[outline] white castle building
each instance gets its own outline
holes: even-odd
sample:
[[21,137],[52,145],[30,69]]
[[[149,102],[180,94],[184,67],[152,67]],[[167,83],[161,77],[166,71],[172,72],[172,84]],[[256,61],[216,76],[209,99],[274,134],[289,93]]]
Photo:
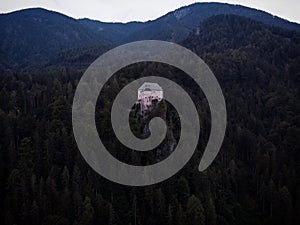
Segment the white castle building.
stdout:
[[142,111],[149,108],[152,104],[153,99],[154,100],[161,101],[163,98],[163,90],[157,83],[153,83],[145,82],[138,90],[138,102],[139,104],[140,102]]

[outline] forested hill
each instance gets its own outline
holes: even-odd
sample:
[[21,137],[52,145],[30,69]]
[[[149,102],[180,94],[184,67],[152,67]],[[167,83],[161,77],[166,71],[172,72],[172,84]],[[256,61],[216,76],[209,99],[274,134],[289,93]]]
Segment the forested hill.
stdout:
[[62,50],[101,43],[104,44],[110,42],[97,35],[88,28],[82,25],[76,20],[72,18],[56,12],[50,11],[40,8],[36,8],[32,9],[27,9],[7,14],[0,15],[0,55],[1,63],[12,67],[14,64],[29,65],[36,62],[40,62],[46,59],[50,56]]
[[198,3],[183,7],[167,14],[155,20],[146,22],[114,23],[108,23],[86,19],[81,19],[77,20],[56,12],[50,11],[40,8],[27,9],[0,15],[0,68],[24,67],[47,59],[62,51],[74,48],[80,48],[84,46],[103,45],[117,45],[135,40],[152,39],[163,40],[177,42],[184,40],[190,32],[204,20],[212,16],[222,14],[230,14],[242,16],[273,26],[295,31],[300,31],[300,25],[295,23],[290,22],[262,11],[242,6],[219,3]]
[[[259,66],[264,60],[268,60],[269,67],[275,66],[277,67],[286,65],[286,63],[294,62],[296,65],[298,60],[297,56],[298,52],[299,33],[267,25],[261,22],[239,16],[231,15],[219,15],[210,17],[199,24],[190,32],[186,39],[179,43],[195,52],[202,57],[212,55],[219,56],[226,55],[226,60],[232,59],[232,54],[236,52],[247,54],[250,58],[240,57],[246,62],[247,59],[250,63],[257,63]],[[95,46],[83,47],[65,51],[58,54],[46,61],[42,66],[64,66],[70,68],[85,68],[91,63],[100,55],[113,47],[108,45],[97,45]]]
[[227,14],[242,16],[258,21],[262,22],[268,25],[275,26],[296,31],[300,31],[300,25],[296,23],[293,23],[260,10],[250,8],[238,5],[234,5],[223,3],[196,3],[178,9],[163,16],[153,21],[150,21],[146,23],[144,28],[140,29],[124,38],[123,42],[146,39],[156,39],[163,40],[180,41],[186,38],[190,31],[198,25],[202,21],[214,15]]
[[281,67],[290,61],[291,58],[297,58],[300,33],[266,25],[257,21],[243,17],[231,15],[217,15],[209,18],[198,25],[181,44],[201,55],[206,54],[225,54],[230,53],[234,54],[238,51],[243,52],[249,61],[256,60],[259,66],[259,60],[268,60],[268,62],[276,67]]
[[79,19],[78,22],[87,27],[95,32],[99,35],[107,39],[112,41],[113,43],[118,44],[124,43],[126,38],[132,34],[137,32],[142,29],[147,27],[148,22],[141,22],[115,23],[103,22],[95,20],[91,20],[87,18],[83,18],[85,19]]
[[297,31],[300,31],[300,25],[296,23],[293,23],[260,10],[250,8],[238,5],[234,5],[222,3],[196,3],[188,6],[182,7],[163,16],[155,20],[146,22],[145,23],[133,22],[124,24],[120,23],[103,23],[103,22],[86,19],[79,20],[79,22],[89,27],[99,34],[110,38],[118,44],[131,41],[147,39],[154,39],[174,41],[180,41],[186,38],[189,32],[194,28],[202,21],[214,15],[227,14],[243,16],[255,20],[262,22],[268,25],[280,27],[286,29]]
[[[101,46],[64,52],[41,66],[17,72],[7,70],[1,71],[0,82],[0,206],[0,224],[45,225],[152,225],[156,224],[173,225],[293,225],[299,223],[300,200],[300,117],[300,40],[299,33],[269,26],[248,18],[232,15],[219,15],[207,19],[198,25],[181,44],[190,49],[203,58],[217,77],[225,97],[227,110],[227,130],[221,150],[212,165],[204,173],[199,173],[197,168],[210,131],[210,114],[205,98],[197,86],[183,72],[164,64],[152,63],[142,63],[131,65],[117,72],[105,85],[99,96],[95,118],[99,134],[110,153],[122,161],[153,163],[160,159],[152,150],[141,157],[133,151],[129,151],[116,140],[111,123],[110,108],[115,97],[124,86],[138,77],[155,75],[164,76],[181,85],[190,95],[199,111],[201,128],[199,144],[194,155],[187,165],[176,175],[160,184],[147,187],[127,187],[115,184],[101,177],[90,168],[81,156],[74,139],[72,131],[71,108],[75,89],[87,65],[77,63],[91,61],[106,49]],[[173,131],[175,140],[180,131],[180,121],[169,105],[165,116],[169,121],[168,129]],[[139,125],[132,118],[131,129],[140,134]],[[158,152],[165,153],[168,149],[160,148]],[[91,107],[88,101],[86,107]]]

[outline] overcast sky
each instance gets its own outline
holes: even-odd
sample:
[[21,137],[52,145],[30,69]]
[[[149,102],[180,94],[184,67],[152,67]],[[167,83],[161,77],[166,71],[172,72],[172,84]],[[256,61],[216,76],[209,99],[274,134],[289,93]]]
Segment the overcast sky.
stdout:
[[[0,12],[4,13],[14,11],[19,9],[35,7],[41,7],[60,12],[75,18],[81,18],[86,17],[107,22],[114,21],[128,22],[129,21],[146,21],[155,19],[165,14],[182,6],[191,4],[195,2],[208,2],[209,0],[204,1],[186,0],[0,0]],[[226,1],[220,0],[218,2],[224,2],[242,5],[264,10],[270,13],[292,21],[300,23],[300,0],[230,0]]]

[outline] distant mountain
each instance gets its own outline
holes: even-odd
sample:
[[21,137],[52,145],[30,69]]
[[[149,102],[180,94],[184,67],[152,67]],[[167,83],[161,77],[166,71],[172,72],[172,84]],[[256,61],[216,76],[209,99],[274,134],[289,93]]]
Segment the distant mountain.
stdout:
[[267,54],[272,53],[270,52],[278,50],[279,47],[291,44],[291,39],[294,37],[299,37],[300,33],[293,31],[287,30],[277,27],[270,26],[252,19],[234,15],[217,15],[208,18],[201,23],[189,33],[188,37],[180,43],[192,49],[199,48],[194,51],[201,51],[202,53],[219,52],[224,52],[224,49],[232,50],[233,49],[238,49],[242,47],[253,48],[259,48]]
[[24,64],[44,60],[50,56],[62,50],[81,46],[94,44],[100,42],[104,43],[109,41],[103,39],[86,27],[80,24],[77,20],[56,12],[54,12],[39,8],[33,8],[0,15],[0,57],[6,61],[5,63],[11,63]]
[[[290,63],[289,59],[298,60],[293,64],[297,66],[300,51],[299,47],[300,37],[300,33],[268,25],[258,21],[240,16],[232,15],[218,15],[207,18],[203,21],[190,32],[184,40],[178,43],[195,52],[203,58],[209,57],[208,62],[212,58],[216,59],[221,66],[222,61],[235,60],[241,61],[245,60],[245,64],[249,63],[250,67],[254,68],[263,64],[269,68],[276,67],[280,67],[284,68],[286,64]],[[93,62],[99,55],[113,47],[114,46],[101,46],[86,47],[65,51],[56,55],[43,66],[62,66],[78,68],[82,68],[87,66]],[[229,71],[221,74],[224,79],[224,74],[235,74]],[[251,73],[252,78],[256,73]],[[232,64],[238,64],[236,61]],[[231,66],[225,65],[229,68]]]
[[222,3],[196,3],[191,5],[180,8],[165,15],[153,21],[147,22],[145,26],[138,30],[129,34],[123,41],[124,42],[147,39],[158,39],[172,41],[179,41],[185,39],[190,31],[198,25],[202,21],[214,15],[227,14],[242,16],[256,20],[272,26],[277,26],[283,28],[300,32],[300,24],[293,23],[263,11],[242,6]]
[[[270,26],[251,19],[234,15],[219,15],[211,17],[204,21],[192,31],[184,41],[179,43],[201,56],[208,64],[213,65],[213,70],[219,79],[232,81],[233,80],[240,82],[247,81],[253,84],[257,81],[261,85],[270,82],[273,78],[281,80],[291,79],[294,84],[299,83],[299,73],[296,68],[299,68],[300,56],[300,33]],[[286,70],[291,70],[287,68],[294,68],[292,73],[291,71],[288,78],[282,75],[287,74]]]
[[139,30],[143,29],[143,28],[147,27],[147,23],[139,22],[119,23],[108,23],[95,20],[91,20],[87,18],[83,18],[85,19],[79,19],[78,22],[87,27],[98,34],[99,36],[111,41],[117,44],[123,42],[129,34],[135,33]]
[[192,30],[196,27],[204,20],[212,16],[223,14],[231,14],[250,18],[269,25],[300,32],[300,24],[290,22],[262,11],[242,6],[219,3],[198,3],[183,7],[167,14],[155,20],[146,22],[114,23],[108,23],[86,19],[82,19],[76,20],[59,13],[39,8],[28,9],[0,15],[0,68],[29,65],[35,63],[44,61],[58,54],[59,52],[74,48],[78,49],[85,46],[104,45],[112,46],[138,40],[153,39],[179,42],[185,39]]

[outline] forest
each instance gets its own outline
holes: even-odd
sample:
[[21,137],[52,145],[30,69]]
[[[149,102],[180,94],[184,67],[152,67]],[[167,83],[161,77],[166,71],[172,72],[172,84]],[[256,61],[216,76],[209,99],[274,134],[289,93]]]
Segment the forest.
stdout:
[[99,96],[96,109],[96,119],[99,136],[111,154],[120,160],[137,165],[148,165],[164,159],[171,153],[170,144],[178,141],[180,129],[180,122],[174,108],[164,101],[156,105],[154,110],[145,118],[136,117],[137,108],[133,108],[130,122],[132,131],[139,137],[146,137],[147,133],[143,129],[152,117],[159,116],[166,120],[168,127],[168,133],[164,142],[155,150],[145,153],[138,153],[125,148],[115,137],[110,121],[110,111],[114,99],[122,87],[139,77],[156,75],[168,78],[179,84],[189,93],[197,108],[201,122],[201,132],[197,150],[186,166],[177,174],[164,182],[144,187],[132,187],[116,184],[102,177],[90,168],[81,156],[72,133],[72,103],[77,84],[88,65],[102,53],[112,48],[99,45],[64,52],[41,64],[35,64],[19,69],[1,69],[0,74],[0,147],[0,223],[4,225],[31,225],[36,224],[53,225],[242,225],[264,224],[263,225],[299,224],[300,205],[300,33],[271,26],[244,17],[229,15],[217,15],[209,18],[200,23],[180,44],[194,52],[206,62],[217,77],[225,97],[228,117],[226,134],[221,150],[212,165],[205,171],[200,173],[197,168],[208,138],[210,129],[210,111],[205,97],[198,86],[181,70],[161,63],[149,62],[133,64],[118,71],[105,85]]

